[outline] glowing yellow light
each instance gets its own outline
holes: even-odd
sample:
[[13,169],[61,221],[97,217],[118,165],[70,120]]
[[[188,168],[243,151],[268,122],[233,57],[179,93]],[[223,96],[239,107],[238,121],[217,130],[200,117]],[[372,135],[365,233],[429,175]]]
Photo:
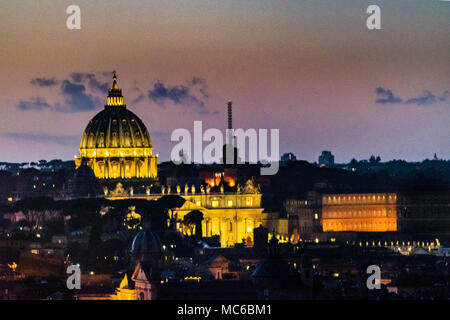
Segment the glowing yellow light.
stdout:
[[192,276],[188,276],[183,279],[185,280],[193,280],[199,282],[201,282],[199,281],[203,278],[199,276],[198,277]]
[[337,278],[338,276],[339,278],[339,273],[334,273],[333,276]]
[[14,273],[17,267],[17,265],[14,261],[12,264],[8,264],[8,266],[11,270],[12,268],[12,270]]

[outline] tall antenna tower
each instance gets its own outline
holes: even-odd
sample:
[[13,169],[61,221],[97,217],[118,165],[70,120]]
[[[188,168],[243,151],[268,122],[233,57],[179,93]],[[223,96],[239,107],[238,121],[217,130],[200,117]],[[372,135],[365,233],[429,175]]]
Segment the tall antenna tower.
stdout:
[[228,100],[228,129],[232,129],[232,101],[230,100]]

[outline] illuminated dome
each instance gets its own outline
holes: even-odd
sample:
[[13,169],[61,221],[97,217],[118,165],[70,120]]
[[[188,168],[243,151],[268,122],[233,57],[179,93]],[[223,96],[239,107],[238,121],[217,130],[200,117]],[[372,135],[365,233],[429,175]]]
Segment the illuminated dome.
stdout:
[[94,116],[85,129],[81,139],[80,148],[80,156],[75,159],[78,168],[84,160],[93,171],[97,178],[110,179],[144,178],[156,178],[157,174],[156,170],[156,156],[152,154],[152,146],[149,132],[140,118],[132,112],[127,109],[122,94],[122,90],[118,87],[116,74],[114,72],[113,83],[110,89],[104,109]]
[[97,114],[88,124],[83,134],[80,145],[80,149],[113,148],[152,148],[150,137],[148,132],[142,121],[132,112],[126,109],[126,106],[116,107],[105,106],[105,109]]

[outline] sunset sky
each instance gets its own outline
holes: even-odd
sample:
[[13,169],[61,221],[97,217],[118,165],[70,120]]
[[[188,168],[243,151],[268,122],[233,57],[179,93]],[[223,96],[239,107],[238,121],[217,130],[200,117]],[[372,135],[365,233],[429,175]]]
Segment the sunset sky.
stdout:
[[[41,159],[71,159],[77,154],[81,135],[88,122],[104,105],[114,69],[127,106],[142,119],[150,132],[155,153],[166,161],[175,143],[170,141],[170,133],[177,128],[193,129],[193,120],[203,120],[203,127],[226,128],[226,100],[233,99],[234,128],[280,128],[280,153],[292,152],[300,159],[315,161],[322,150],[331,150],[339,162],[369,158],[371,154],[382,156],[382,160],[399,159],[414,161],[432,158],[435,152],[441,158],[450,159],[450,2],[435,0],[362,1],[358,0],[198,0],[18,1],[0,0],[0,161],[35,161]],[[381,30],[370,31],[366,27],[366,9],[372,3],[381,7]],[[81,7],[81,30],[68,30],[66,9],[71,3]]]

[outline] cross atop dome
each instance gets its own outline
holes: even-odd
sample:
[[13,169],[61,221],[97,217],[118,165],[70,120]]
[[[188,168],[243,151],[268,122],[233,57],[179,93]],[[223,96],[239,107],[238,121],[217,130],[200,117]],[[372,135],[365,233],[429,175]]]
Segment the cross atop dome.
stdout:
[[122,92],[117,83],[117,77],[115,69],[113,72],[113,82],[111,87],[109,90],[107,100],[107,106],[124,106]]

